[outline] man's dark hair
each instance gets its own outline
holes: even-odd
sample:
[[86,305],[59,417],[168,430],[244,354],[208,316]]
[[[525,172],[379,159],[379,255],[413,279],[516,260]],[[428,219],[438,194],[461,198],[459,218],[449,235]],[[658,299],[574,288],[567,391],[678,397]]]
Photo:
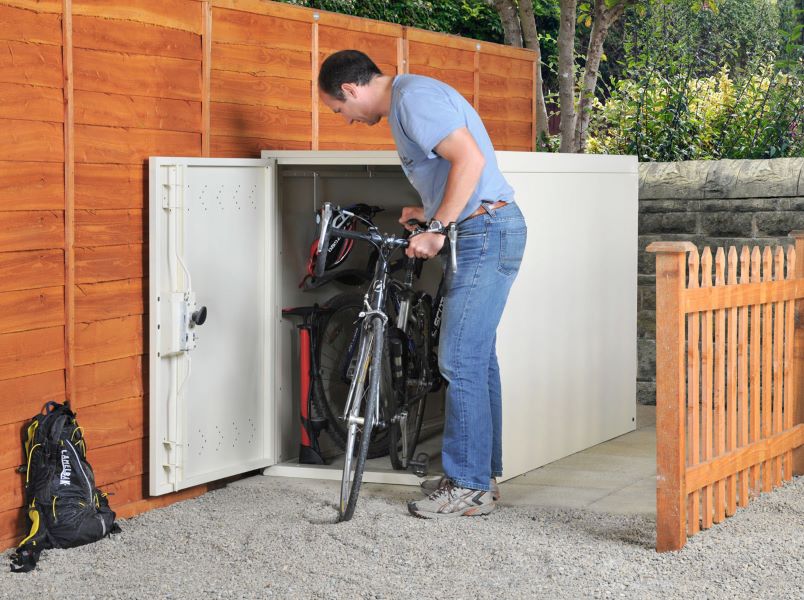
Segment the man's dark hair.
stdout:
[[335,53],[326,58],[322,64],[319,72],[318,81],[319,89],[329,95],[341,101],[345,101],[345,96],[341,87],[343,83],[352,83],[358,85],[368,84],[375,77],[383,74],[375,63],[365,54],[357,50],[343,50]]

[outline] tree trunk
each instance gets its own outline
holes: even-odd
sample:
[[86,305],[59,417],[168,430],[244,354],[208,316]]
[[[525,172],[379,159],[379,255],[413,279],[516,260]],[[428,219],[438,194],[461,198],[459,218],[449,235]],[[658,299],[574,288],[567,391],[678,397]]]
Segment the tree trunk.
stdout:
[[546,141],[549,135],[548,118],[544,95],[544,88],[541,67],[541,56],[540,45],[532,1],[519,1],[519,19],[525,47],[534,50],[536,54],[535,83],[536,121],[535,125],[536,145],[536,150],[547,150]]
[[617,21],[623,13],[627,0],[607,10],[605,4],[605,0],[595,0],[594,17],[587,52],[582,86],[579,92],[577,118],[573,144],[573,152],[584,152],[588,135],[588,128],[591,117],[592,101],[595,93],[604,43],[611,25]]
[[558,40],[559,56],[559,86],[560,120],[561,135],[560,152],[565,153],[574,151],[576,119],[574,85],[575,87],[574,62],[574,45],[577,10],[577,0],[560,0],[560,23]]
[[494,7],[500,16],[503,29],[505,44],[516,47],[522,47],[522,34],[516,6],[514,0],[486,0],[490,5]]

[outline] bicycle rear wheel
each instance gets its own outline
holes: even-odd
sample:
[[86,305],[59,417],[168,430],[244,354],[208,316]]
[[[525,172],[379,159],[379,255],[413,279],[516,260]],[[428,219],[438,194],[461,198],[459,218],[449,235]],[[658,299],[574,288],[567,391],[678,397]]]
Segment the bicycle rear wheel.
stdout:
[[347,521],[352,518],[362,482],[363,472],[369,448],[376,409],[379,398],[383,359],[384,326],[381,318],[374,316],[362,326],[358,351],[356,368],[349,391],[349,411],[347,425],[346,447],[344,458],[339,509],[339,521]]
[[411,308],[402,342],[408,346],[403,349],[403,383],[395,389],[389,400],[389,415],[392,420],[390,428],[389,452],[393,469],[404,470],[408,468],[410,458],[414,455],[422,427],[426,397],[432,386],[433,377],[430,361],[431,350],[430,345],[431,306],[429,296],[421,293]]

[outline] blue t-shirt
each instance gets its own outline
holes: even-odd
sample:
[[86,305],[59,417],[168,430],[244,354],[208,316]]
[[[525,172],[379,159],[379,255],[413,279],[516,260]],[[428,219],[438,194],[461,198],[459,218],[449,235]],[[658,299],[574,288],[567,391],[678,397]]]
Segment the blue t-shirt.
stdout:
[[393,80],[391,107],[388,119],[404,172],[421,197],[427,221],[434,216],[442,200],[451,163],[434,152],[434,148],[451,133],[459,128],[466,127],[473,137],[485,158],[485,165],[478,183],[458,221],[462,220],[474,212],[483,201],[514,201],[514,191],[504,178],[498,167],[493,146],[484,125],[476,111],[456,90],[444,83],[428,77],[416,75],[399,75]]

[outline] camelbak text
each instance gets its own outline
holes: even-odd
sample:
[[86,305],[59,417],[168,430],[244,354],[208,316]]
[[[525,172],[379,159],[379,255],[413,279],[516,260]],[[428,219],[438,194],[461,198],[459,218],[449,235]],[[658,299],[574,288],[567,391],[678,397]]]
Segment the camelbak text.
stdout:
[[63,448],[61,451],[61,457],[62,469],[60,477],[60,485],[70,485],[71,465],[69,457],[67,450]]

